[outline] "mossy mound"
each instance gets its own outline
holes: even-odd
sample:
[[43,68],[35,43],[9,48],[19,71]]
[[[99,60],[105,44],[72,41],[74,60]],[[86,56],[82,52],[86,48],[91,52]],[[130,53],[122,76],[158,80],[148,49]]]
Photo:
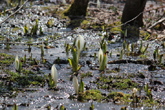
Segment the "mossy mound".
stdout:
[[45,82],[45,80],[46,78],[42,76],[39,76],[31,71],[26,70],[24,73],[25,74],[20,74],[16,72],[13,72],[8,70],[4,70],[0,76],[1,77],[0,80],[0,86],[1,86],[0,90],[0,94],[8,93],[12,93],[14,91],[19,92],[17,91],[24,89],[22,88],[26,88],[30,86],[44,86]]
[[7,53],[0,53],[0,66],[8,66],[12,64],[14,62],[15,56],[6,54]]
[[138,84],[130,79],[125,79],[119,76],[114,77],[110,76],[106,77],[107,76],[101,76],[98,80],[93,83],[96,83],[98,88],[109,90],[113,89],[117,89],[121,90],[135,88],[139,85]]
[[79,93],[78,98],[77,98],[79,101],[90,100],[98,101],[99,102],[103,100],[104,99],[106,98],[101,94],[102,93],[98,90],[92,89],[93,90],[88,90],[83,93]]
[[106,101],[110,102],[108,101],[113,101],[115,103],[119,103],[117,104],[121,103],[119,104],[125,104],[129,102],[130,102],[130,94],[125,94],[121,92],[111,92],[111,94],[110,92],[106,98]]

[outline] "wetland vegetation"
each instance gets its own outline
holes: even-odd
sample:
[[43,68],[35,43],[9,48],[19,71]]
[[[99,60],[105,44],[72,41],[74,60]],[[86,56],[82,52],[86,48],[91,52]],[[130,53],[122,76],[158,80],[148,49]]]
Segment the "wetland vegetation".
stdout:
[[[149,27],[165,14],[164,2],[159,2],[147,1],[144,14],[144,25],[139,31],[140,38],[135,38],[132,34],[132,38],[127,38],[127,29],[124,33],[121,28],[121,15],[125,3],[120,1],[107,3],[103,2],[98,6],[98,2],[91,0],[88,4],[88,9],[86,13],[86,17],[81,17],[77,19],[71,19],[64,14],[70,4],[69,0],[53,1],[40,1],[36,0],[32,1],[22,1],[20,6],[24,6],[7,20],[4,19],[6,18],[17,10],[18,1],[10,1],[8,2],[2,2],[0,6],[0,109],[11,109],[15,110],[24,109],[45,109],[74,110],[81,109],[85,110],[102,109],[109,110],[113,109],[118,110],[143,109],[147,110],[154,109],[165,109],[165,41],[164,22],[161,22],[151,29]],[[121,36],[121,32],[125,36],[125,40]]]

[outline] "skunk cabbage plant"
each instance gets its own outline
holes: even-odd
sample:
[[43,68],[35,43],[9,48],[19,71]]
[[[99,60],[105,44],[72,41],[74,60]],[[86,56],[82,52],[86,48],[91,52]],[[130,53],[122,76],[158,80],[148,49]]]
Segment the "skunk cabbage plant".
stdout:
[[19,71],[19,62],[18,55],[16,55],[15,60],[15,67],[16,71]]
[[103,59],[103,52],[101,48],[100,49],[98,53],[98,57],[99,63],[101,66]]
[[57,74],[57,70],[55,66],[55,64],[53,64],[53,66],[51,68],[51,76],[53,80],[54,86],[57,86],[57,79],[58,75]]
[[79,35],[76,40],[76,46],[79,52],[81,52],[83,49],[85,43],[84,38],[80,35]]

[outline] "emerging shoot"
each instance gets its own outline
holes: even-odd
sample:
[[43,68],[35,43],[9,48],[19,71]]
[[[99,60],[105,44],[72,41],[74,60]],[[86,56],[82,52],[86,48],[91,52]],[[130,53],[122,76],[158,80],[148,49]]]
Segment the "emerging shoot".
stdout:
[[55,66],[55,64],[53,64],[53,66],[51,68],[51,76],[53,80],[53,84],[56,88],[57,84],[57,79],[58,75],[57,74],[57,70]]
[[74,89],[76,94],[78,94],[79,90],[79,86],[77,77],[75,75],[73,78],[73,83]]

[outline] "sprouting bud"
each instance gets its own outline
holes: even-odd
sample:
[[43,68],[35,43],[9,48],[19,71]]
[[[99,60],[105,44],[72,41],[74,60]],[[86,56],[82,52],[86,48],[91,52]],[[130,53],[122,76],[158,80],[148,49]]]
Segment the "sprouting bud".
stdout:
[[16,55],[15,60],[15,67],[16,71],[19,71],[19,62],[18,55]]
[[97,0],[97,8],[100,8],[100,0]]
[[80,53],[83,49],[84,45],[85,42],[84,39],[81,35],[79,35],[76,40],[76,46]]
[[62,4],[66,4],[66,1],[64,0],[62,0]]
[[74,76],[73,79],[73,84],[75,91],[76,94],[78,94],[78,93],[79,89],[78,91],[79,85],[78,84],[78,80],[76,76]]
[[57,79],[58,75],[57,74],[57,70],[55,66],[55,64],[53,64],[53,66],[51,68],[51,76],[54,82],[54,85],[57,86]]
[[134,87],[132,91],[135,95],[137,93],[137,89],[135,88]]
[[101,65],[103,60],[103,52],[101,48],[100,49],[98,53],[99,64]]

